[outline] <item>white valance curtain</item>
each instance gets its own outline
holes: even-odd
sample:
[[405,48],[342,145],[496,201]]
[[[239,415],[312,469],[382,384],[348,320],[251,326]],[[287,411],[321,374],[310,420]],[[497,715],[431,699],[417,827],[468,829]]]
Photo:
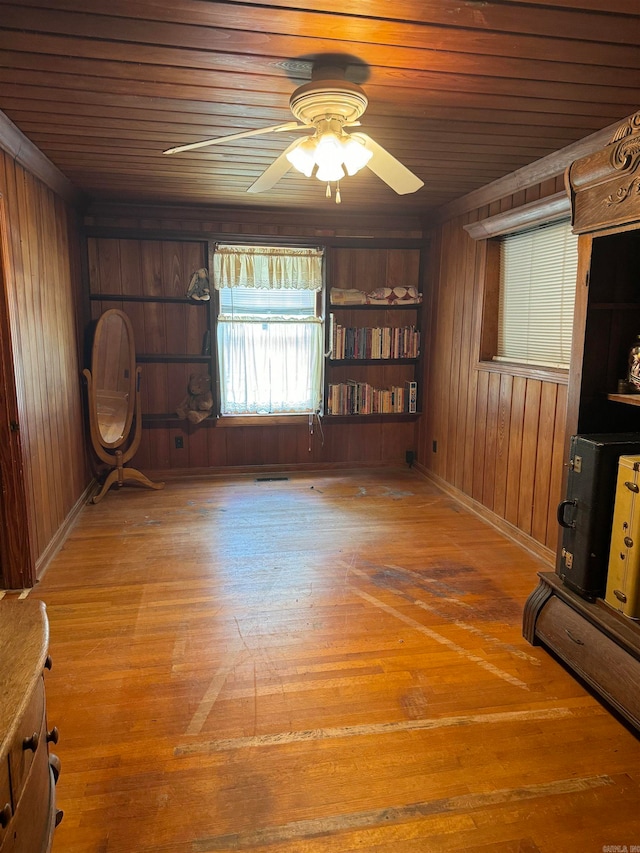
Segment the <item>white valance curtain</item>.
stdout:
[[220,375],[221,413],[229,415],[254,414],[312,413],[318,411],[321,403],[323,359],[323,339],[322,322],[316,311],[316,292],[322,288],[322,250],[272,247],[218,246],[214,256],[214,286],[221,291],[217,330],[218,359]]
[[283,248],[279,247],[227,246],[220,245],[216,249],[214,256],[214,285],[216,289],[242,287],[265,289],[290,289],[319,291],[322,287],[322,262],[323,250],[311,248]]

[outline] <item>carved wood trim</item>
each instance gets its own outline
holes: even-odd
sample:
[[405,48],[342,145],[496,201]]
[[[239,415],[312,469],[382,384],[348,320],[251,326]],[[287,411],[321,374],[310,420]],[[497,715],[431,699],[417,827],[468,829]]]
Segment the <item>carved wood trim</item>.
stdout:
[[638,173],[640,164],[640,112],[636,112],[617,127],[605,147],[572,163],[567,170],[565,180],[571,199],[573,229],[575,233],[597,231],[617,225],[627,225],[640,220],[640,177]]
[[470,224],[462,226],[474,240],[487,239],[514,232],[564,218],[568,218],[571,212],[571,204],[569,196],[565,191],[534,201]]

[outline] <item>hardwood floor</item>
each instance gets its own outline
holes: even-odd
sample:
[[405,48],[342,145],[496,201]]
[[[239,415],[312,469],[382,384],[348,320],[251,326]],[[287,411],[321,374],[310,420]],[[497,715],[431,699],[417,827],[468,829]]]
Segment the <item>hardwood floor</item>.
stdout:
[[439,851],[547,853],[602,851],[608,845],[640,845],[640,741],[543,650],[529,646],[521,636],[521,610],[542,565],[439,492],[412,469],[381,470],[297,473],[284,480],[257,482],[254,476],[169,481],[161,493],[126,487],[87,508],[33,595],[47,602],[54,667],[46,677],[49,724],[60,728],[58,803],[66,814],[56,833],[54,853],[206,853],[253,849],[269,853],[435,853]]

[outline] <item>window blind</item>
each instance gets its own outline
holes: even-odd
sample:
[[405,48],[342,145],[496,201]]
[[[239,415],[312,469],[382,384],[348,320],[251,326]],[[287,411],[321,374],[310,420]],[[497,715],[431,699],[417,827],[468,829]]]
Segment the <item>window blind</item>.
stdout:
[[553,367],[568,368],[570,360],[577,268],[577,237],[571,233],[569,221],[563,221],[505,237],[501,241],[500,264],[500,287],[497,359]]
[[308,290],[268,290],[237,286],[232,288],[224,288],[219,291],[220,301],[220,314],[231,316],[235,315],[254,316],[286,315],[294,317],[305,316],[314,316],[316,312],[316,292]]

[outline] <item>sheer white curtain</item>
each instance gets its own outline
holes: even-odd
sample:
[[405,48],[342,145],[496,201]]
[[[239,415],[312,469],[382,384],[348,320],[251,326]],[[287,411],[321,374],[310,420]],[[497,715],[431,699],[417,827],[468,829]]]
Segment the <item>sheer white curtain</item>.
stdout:
[[318,411],[321,401],[323,358],[323,336],[322,321],[316,314],[316,292],[322,288],[322,251],[313,249],[285,249],[266,247],[219,247],[214,257],[214,282],[221,295],[217,329],[217,341],[222,414],[312,413]]

